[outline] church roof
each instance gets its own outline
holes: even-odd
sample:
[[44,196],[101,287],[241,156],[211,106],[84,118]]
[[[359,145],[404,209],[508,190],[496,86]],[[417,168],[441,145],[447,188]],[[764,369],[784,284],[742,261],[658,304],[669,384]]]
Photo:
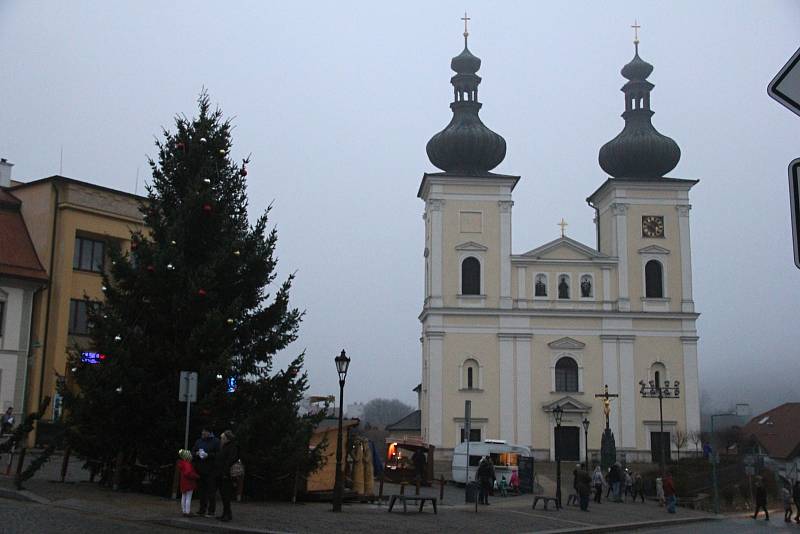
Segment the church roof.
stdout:
[[[512,260],[537,260],[544,259],[549,260],[572,261],[592,261],[596,260],[615,261],[613,258],[602,253],[591,247],[566,236],[562,236],[554,240],[520,255],[513,255]],[[559,258],[556,252],[560,249],[566,249],[573,252],[572,256],[578,255],[578,258],[572,257]]]

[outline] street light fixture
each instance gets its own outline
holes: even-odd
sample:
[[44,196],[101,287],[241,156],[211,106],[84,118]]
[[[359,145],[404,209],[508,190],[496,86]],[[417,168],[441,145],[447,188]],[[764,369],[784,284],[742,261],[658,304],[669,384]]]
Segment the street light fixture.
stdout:
[[584,445],[585,443],[585,468],[588,472],[589,468],[588,441],[588,429],[591,422],[585,417],[582,422],[584,430],[585,438]]
[[340,392],[339,401],[338,428],[336,458],[336,465],[335,482],[333,498],[333,512],[341,512],[343,496],[342,450],[343,446],[343,391],[350,361],[343,349],[338,357],[334,358],[339,379]]
[[557,480],[556,493],[556,505],[557,509],[562,509],[561,477],[561,465],[560,442],[561,435],[560,437],[561,424],[563,417],[563,409],[560,405],[553,408],[552,412],[554,417],[556,426],[555,443],[556,475]]
[[679,381],[675,380],[671,386],[669,380],[664,380],[663,385],[653,379],[648,382],[643,380],[639,381],[641,397],[645,398],[659,398],[659,409],[660,431],[659,436],[660,442],[660,469],[662,481],[665,475],[665,448],[671,444],[668,439],[665,447],[664,440],[663,415],[663,398],[670,398],[678,399],[680,395]]

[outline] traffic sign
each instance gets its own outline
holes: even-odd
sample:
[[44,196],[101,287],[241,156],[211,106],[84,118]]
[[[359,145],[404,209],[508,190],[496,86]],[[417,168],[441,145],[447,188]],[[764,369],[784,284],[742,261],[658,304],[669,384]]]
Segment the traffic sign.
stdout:
[[796,114],[800,116],[800,49],[798,49],[782,69],[778,73],[768,85],[767,89],[770,96]]
[[181,371],[179,386],[179,401],[184,402],[197,402],[197,386],[198,376],[197,372]]
[[791,216],[795,265],[800,269],[800,245],[797,240],[800,240],[800,157],[790,163],[788,168],[790,196]]

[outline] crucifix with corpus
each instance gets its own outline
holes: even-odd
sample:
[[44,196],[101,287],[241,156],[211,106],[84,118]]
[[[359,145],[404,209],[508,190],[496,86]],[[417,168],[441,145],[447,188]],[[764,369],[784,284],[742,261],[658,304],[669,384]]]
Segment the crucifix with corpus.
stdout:
[[604,387],[604,393],[600,394],[595,394],[595,398],[602,398],[604,406],[604,412],[606,420],[606,429],[610,428],[609,424],[610,408],[610,402],[612,398],[616,398],[620,395],[616,394],[609,394],[608,387],[607,383]]

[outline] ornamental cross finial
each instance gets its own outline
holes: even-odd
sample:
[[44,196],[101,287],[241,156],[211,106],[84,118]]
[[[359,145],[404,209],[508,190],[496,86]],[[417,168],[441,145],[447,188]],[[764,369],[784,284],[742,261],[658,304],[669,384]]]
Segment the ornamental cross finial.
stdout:
[[467,16],[467,12],[465,11],[464,15],[465,16],[460,19],[464,21],[464,31],[463,35],[465,39],[465,43],[469,34],[468,31],[468,21],[472,19],[471,18]]
[[561,227],[561,238],[566,237],[566,231],[565,229],[568,224],[564,219],[563,216],[561,220],[557,225]]
[[634,39],[634,43],[638,50],[639,39],[638,34],[638,30],[642,27],[637,23],[639,22],[635,19],[634,25],[630,27],[634,29],[635,34]]

